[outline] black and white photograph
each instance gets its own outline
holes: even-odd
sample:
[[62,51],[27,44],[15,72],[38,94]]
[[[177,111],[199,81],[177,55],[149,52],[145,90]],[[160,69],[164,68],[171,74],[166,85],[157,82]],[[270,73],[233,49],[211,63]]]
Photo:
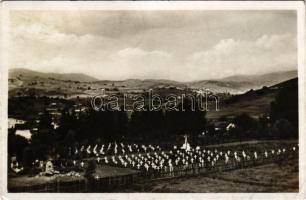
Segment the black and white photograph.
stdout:
[[90,4],[84,9],[73,2],[56,7],[61,4],[25,4],[25,8],[8,3],[2,9],[4,17],[2,23],[3,58],[1,66],[1,101],[1,154],[4,160],[1,164],[3,195],[15,195],[45,193],[94,193],[98,195],[119,193],[125,198],[130,194],[148,194],[173,193],[194,193],[198,194],[223,193],[265,193],[288,194],[290,198],[305,198],[305,183],[303,154],[305,150],[305,117],[305,79],[305,64],[301,53],[305,53],[304,28],[304,4],[295,2],[283,2],[274,8],[272,3],[255,3],[253,8],[250,1],[245,7],[234,3],[223,8],[219,2],[210,7],[208,2],[203,3],[125,2],[116,7],[119,3]]

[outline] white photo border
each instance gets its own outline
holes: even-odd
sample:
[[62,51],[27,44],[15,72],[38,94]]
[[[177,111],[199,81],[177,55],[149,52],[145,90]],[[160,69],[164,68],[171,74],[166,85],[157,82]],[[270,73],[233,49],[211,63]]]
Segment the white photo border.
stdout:
[[[0,178],[1,182],[0,191],[0,198],[12,200],[23,199],[73,199],[77,200],[102,198],[105,199],[200,199],[306,199],[306,122],[306,106],[305,102],[306,86],[305,75],[306,77],[305,60],[305,2],[291,1],[192,1],[97,1],[81,1],[77,2],[65,1],[61,2],[49,1],[7,1],[1,3],[0,17],[1,27],[1,41],[0,86],[0,143],[1,153]],[[297,18],[298,70],[299,96],[299,193],[178,193],[81,193],[7,193],[7,137],[8,115],[7,111],[8,107],[8,53],[6,50],[9,45],[10,37],[8,33],[10,25],[9,18],[9,13],[13,10],[80,10],[157,10],[296,10],[297,14]]]

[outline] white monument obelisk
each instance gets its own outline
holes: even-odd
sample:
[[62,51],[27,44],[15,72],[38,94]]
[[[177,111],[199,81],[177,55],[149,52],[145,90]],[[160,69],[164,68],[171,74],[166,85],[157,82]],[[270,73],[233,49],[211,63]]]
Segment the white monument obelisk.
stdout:
[[184,150],[189,151],[191,147],[190,146],[190,145],[187,140],[188,136],[187,134],[184,135],[185,141],[183,145],[182,145],[181,149],[186,149]]

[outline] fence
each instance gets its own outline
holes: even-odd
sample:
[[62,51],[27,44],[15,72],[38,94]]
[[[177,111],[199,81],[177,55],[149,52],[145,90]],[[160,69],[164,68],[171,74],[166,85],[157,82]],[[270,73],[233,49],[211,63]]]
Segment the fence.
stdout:
[[186,166],[182,166],[174,167],[173,171],[159,171],[161,172],[155,171],[143,171],[140,176],[145,180],[152,180],[172,178],[201,174],[204,175],[207,173],[212,173],[232,170],[244,168],[253,167],[266,164],[276,163],[280,163],[284,161],[298,158],[298,154],[296,151],[296,154],[292,153],[288,154],[283,154],[267,157],[269,158],[261,157],[254,159],[243,159],[239,162],[233,159],[226,164],[223,162],[219,162],[214,166],[206,165],[200,168],[198,164],[194,164]]

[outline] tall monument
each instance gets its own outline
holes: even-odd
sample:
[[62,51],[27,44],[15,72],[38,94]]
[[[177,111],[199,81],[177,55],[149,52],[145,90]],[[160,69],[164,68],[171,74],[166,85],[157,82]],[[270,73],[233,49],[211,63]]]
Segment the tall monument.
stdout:
[[188,136],[186,133],[184,136],[185,140],[183,145],[182,145],[181,149],[186,149],[184,150],[189,151],[191,149],[190,144],[189,145],[187,138],[188,140]]

